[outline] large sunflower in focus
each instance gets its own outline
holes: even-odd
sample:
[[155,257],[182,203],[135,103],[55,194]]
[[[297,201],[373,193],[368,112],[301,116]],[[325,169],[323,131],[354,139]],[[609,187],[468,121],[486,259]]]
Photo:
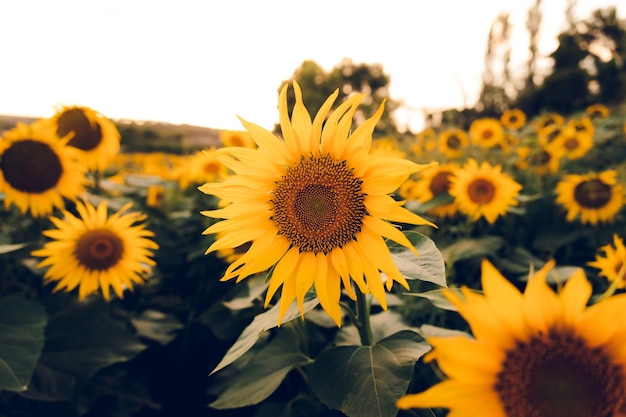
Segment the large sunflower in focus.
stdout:
[[[450,163],[448,164],[436,165],[424,170],[420,173],[420,177],[412,189],[412,195],[421,203],[425,203],[442,194],[449,194],[449,190],[451,185],[451,180],[459,168],[456,164]],[[451,217],[455,215],[457,211],[457,206],[454,200],[449,203],[440,205],[429,210],[428,213],[438,217]]]
[[446,296],[468,323],[475,338],[460,336],[427,338],[433,349],[425,359],[434,359],[448,378],[423,392],[402,397],[397,404],[401,409],[439,407],[450,408],[449,417],[479,416],[484,417],[585,417],[593,416],[626,417],[626,356],[623,351],[626,340],[626,325],[623,319],[626,308],[626,295],[616,296],[587,308],[587,304],[593,289],[580,268],[568,280],[560,293],[555,294],[546,283],[546,276],[554,263],[549,263],[531,278],[523,295],[487,261],[483,261],[482,271],[483,296],[462,287],[463,299],[448,290]]
[[89,169],[103,171],[119,151],[120,147],[120,133],[112,122],[99,113],[87,107],[81,106],[63,106],[49,120],[53,125],[58,137],[62,138],[69,135],[70,139],[67,144],[84,151],[81,160]]
[[415,251],[406,236],[387,220],[419,225],[431,223],[405,209],[390,196],[409,176],[426,167],[404,159],[369,154],[373,130],[383,111],[382,105],[374,116],[352,131],[352,119],[364,95],[352,95],[327,117],[338,91],[328,98],[312,121],[302,99],[300,87],[293,83],[296,100],[290,121],[287,103],[287,85],[280,92],[279,110],[282,139],[257,125],[241,119],[244,126],[258,145],[258,149],[240,148],[224,148],[217,150],[221,161],[236,174],[219,183],[207,183],[199,189],[230,203],[225,208],[203,212],[206,216],[224,219],[205,229],[205,234],[222,233],[208,249],[206,253],[226,248],[235,248],[251,241],[248,251],[226,269],[222,281],[235,278],[239,281],[251,275],[272,268],[265,303],[266,307],[280,287],[279,323],[294,299],[302,312],[305,294],[313,287],[322,306],[337,325],[341,325],[340,297],[342,284],[350,298],[356,298],[353,282],[361,293],[370,293],[386,308],[386,298],[381,271],[387,275],[386,288],[390,289],[395,281],[408,288],[405,279],[394,264],[384,239],[388,238]]
[[484,148],[489,148],[497,146],[503,141],[504,135],[504,131],[502,126],[498,120],[491,118],[481,118],[474,121],[470,126],[469,135],[473,143]]
[[504,215],[510,207],[518,204],[517,197],[522,186],[507,174],[503,173],[500,165],[492,166],[485,161],[479,166],[475,159],[469,159],[467,163],[460,169],[456,171],[456,176],[450,177],[451,182],[449,193],[455,198],[459,211],[476,220],[483,216],[489,223],[494,223],[498,217]]
[[66,146],[67,138],[60,141],[50,127],[40,123],[29,125],[18,123],[16,127],[4,133],[0,141],[0,192],[5,193],[4,204],[5,208],[9,207],[11,203],[15,203],[23,214],[29,210],[32,216],[39,217],[49,215],[54,208],[63,208],[65,204],[62,198],[74,199],[83,192],[86,181],[85,174],[86,168],[77,162],[82,153],[74,148]]
[[614,247],[610,244],[601,247],[600,251],[604,252],[604,256],[598,254],[594,261],[586,263],[588,265],[600,269],[599,275],[606,277],[611,282],[616,282],[619,278],[620,282],[616,283],[618,288],[626,288],[626,247],[622,239],[616,234],[613,236],[614,240]]
[[107,210],[107,204],[104,200],[96,208],[88,202],[78,202],[76,206],[79,218],[64,210],[64,219],[53,217],[49,218],[57,228],[42,232],[53,240],[45,244],[43,248],[32,252],[35,257],[46,257],[36,266],[41,267],[49,267],[46,271],[44,277],[47,282],[57,282],[55,289],[69,292],[78,287],[79,300],[99,290],[105,299],[110,299],[110,286],[117,296],[122,298],[125,289],[133,290],[134,285],[142,284],[155,263],[151,252],[159,247],[151,238],[154,234],[146,229],[144,224],[135,225],[146,217],[139,213],[125,213],[130,207],[130,203],[109,217]]
[[584,175],[566,175],[556,186],[557,197],[556,201],[562,205],[567,211],[567,221],[573,221],[579,214],[581,223],[596,224],[600,222],[612,221],[624,203],[624,193],[622,185],[617,182],[617,170],[609,170],[603,172]]

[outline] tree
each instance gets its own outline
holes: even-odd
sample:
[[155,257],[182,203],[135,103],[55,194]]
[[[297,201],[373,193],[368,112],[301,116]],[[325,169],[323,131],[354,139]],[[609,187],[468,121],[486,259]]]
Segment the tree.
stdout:
[[[355,93],[362,93],[366,95],[354,117],[357,124],[372,116],[384,100],[386,100],[385,111],[375,129],[375,133],[381,136],[398,133],[396,124],[392,117],[393,111],[400,105],[389,97],[389,89],[390,77],[385,73],[381,64],[355,64],[350,58],[345,58],[328,73],[313,60],[304,61],[300,67],[295,70],[291,79],[283,81],[280,86],[279,91],[287,84],[297,81],[303,92],[305,104],[310,114],[314,116],[331,93],[339,88],[339,95],[334,107],[338,106],[348,95]],[[290,87],[287,97],[289,113],[290,115],[296,100],[293,91]],[[280,129],[277,125],[276,130]]]

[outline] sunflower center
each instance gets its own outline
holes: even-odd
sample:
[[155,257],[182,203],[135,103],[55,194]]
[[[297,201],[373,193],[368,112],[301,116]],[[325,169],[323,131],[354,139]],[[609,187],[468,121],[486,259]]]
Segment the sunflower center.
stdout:
[[452,149],[459,149],[460,145],[461,145],[461,141],[458,136],[454,135],[450,135],[452,136],[449,136],[446,142],[447,146]]
[[78,240],[75,251],[75,255],[81,265],[90,270],[107,270],[117,265],[123,254],[124,250],[124,245],[122,239],[115,233],[107,229],[91,230],[82,235]]
[[510,115],[509,118],[508,122],[512,124],[518,122],[518,117],[514,115]]
[[63,137],[70,133],[74,133],[74,135],[67,145],[86,151],[89,151],[97,147],[100,143],[102,139],[102,134],[100,124],[96,122],[92,125],[90,121],[81,109],[70,109],[65,111],[58,117],[56,134],[60,137]]
[[539,151],[533,154],[529,159],[531,165],[539,167],[544,165],[548,163],[551,159],[551,154],[548,152],[544,150],[539,150]]
[[556,128],[550,132],[547,136],[548,140],[549,143],[553,142],[561,133],[561,130],[557,128]]
[[59,157],[56,153],[48,144],[30,139],[15,142],[8,147],[0,158],[0,169],[6,182],[14,189],[24,193],[33,194],[39,194],[55,187],[59,181],[63,173],[63,167]]
[[571,137],[564,141],[564,147],[569,150],[573,150],[578,148],[579,147],[579,143],[578,139],[574,137]]
[[203,165],[203,169],[204,173],[209,174],[215,174],[219,172],[220,170],[220,166],[219,162],[217,162],[211,161],[213,162],[208,162]]
[[603,207],[610,201],[612,193],[612,189],[610,185],[605,183],[599,179],[591,179],[593,180],[583,181],[577,185],[574,190],[574,198],[579,205],[585,208],[596,209]]
[[448,193],[451,183],[449,178],[451,174],[449,171],[443,171],[436,174],[432,179],[429,185],[429,190],[432,192],[433,196],[436,196],[443,193]]
[[496,190],[494,185],[489,181],[479,178],[470,183],[468,187],[468,196],[474,203],[479,204],[488,204],[494,199]]
[[581,338],[565,331],[554,330],[546,334],[541,334],[524,343],[520,343],[507,353],[494,387],[502,403],[507,417],[586,417],[590,416],[607,417],[614,416],[618,409],[625,406],[624,401],[626,391],[623,370],[601,348],[590,348]]
[[301,158],[300,162],[290,168],[285,176],[277,183],[272,201],[274,208],[273,220],[281,233],[295,246],[299,247],[301,252],[327,253],[350,242],[361,229],[363,218],[367,213],[361,188],[362,181],[354,176],[352,170],[347,168],[345,162],[334,161],[329,155],[315,157]]
[[494,135],[493,131],[489,129],[487,129],[482,132],[482,138],[486,140],[487,140],[493,137]]

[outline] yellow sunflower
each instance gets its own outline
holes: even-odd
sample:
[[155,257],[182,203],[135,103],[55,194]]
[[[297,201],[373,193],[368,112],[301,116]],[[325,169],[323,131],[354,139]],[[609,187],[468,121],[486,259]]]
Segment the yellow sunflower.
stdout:
[[585,109],[585,113],[591,118],[601,118],[608,117],[610,114],[610,110],[605,105],[601,104],[592,104]]
[[539,145],[545,146],[556,142],[560,137],[565,129],[565,125],[548,125],[538,131],[537,135],[539,140]]
[[606,277],[611,282],[617,282],[617,288],[626,288],[626,282],[625,278],[626,274],[626,247],[622,239],[616,234],[613,236],[614,240],[614,247],[610,244],[601,247],[600,251],[604,252],[605,256],[599,255],[601,254],[596,255],[595,261],[589,262],[586,264],[599,270],[600,268],[599,275]]
[[251,275],[272,268],[265,304],[269,304],[276,292],[281,287],[279,322],[295,298],[301,312],[305,295],[313,286],[323,308],[339,327],[342,315],[339,304],[342,282],[348,296],[356,298],[352,280],[362,294],[371,292],[385,309],[387,305],[381,271],[387,275],[386,287],[389,291],[395,281],[406,287],[407,282],[394,264],[384,238],[390,239],[416,252],[403,233],[387,220],[418,225],[433,224],[405,209],[390,196],[410,175],[426,167],[407,160],[371,154],[372,132],[383,111],[382,105],[373,117],[364,121],[357,129],[351,130],[353,116],[364,96],[360,94],[351,95],[326,118],[338,94],[338,90],[328,98],[312,121],[304,104],[300,87],[295,81],[293,85],[296,100],[291,119],[288,114],[287,85],[280,91],[279,110],[282,139],[257,125],[240,119],[258,145],[258,149],[236,148],[222,148],[217,151],[221,161],[235,173],[220,183],[209,183],[200,187],[200,191],[230,202],[225,208],[202,212],[206,216],[223,219],[206,229],[204,233],[225,233],[208,248],[207,253],[225,248],[235,248],[247,242],[252,242],[247,252],[227,268],[222,280],[236,278],[238,282]]
[[476,120],[470,125],[469,134],[473,143],[485,148],[490,148],[498,145],[502,142],[504,135],[504,131],[499,121],[492,118],[481,118]]
[[508,129],[514,130],[518,130],[522,128],[526,123],[526,115],[521,109],[515,108],[504,111],[500,118],[501,124]]
[[545,128],[552,126],[560,126],[564,124],[565,118],[561,115],[557,113],[548,113],[536,119],[531,123],[534,128],[538,132]]
[[540,147],[531,149],[526,158],[528,168],[538,174],[543,175],[553,174],[558,172],[560,165],[560,161],[564,154],[564,150],[554,142]]
[[577,269],[559,293],[555,293],[546,282],[546,277],[554,263],[550,262],[530,279],[523,295],[486,260],[482,265],[483,296],[464,288],[460,289],[463,298],[448,290],[446,296],[468,323],[474,336],[431,337],[427,339],[433,348],[425,360],[436,360],[439,368],[447,375],[447,379],[420,393],[406,395],[398,400],[397,405],[400,409],[417,408],[449,408],[449,417],[479,416],[484,417],[586,417],[591,416],[626,417],[626,325],[623,319],[626,308],[626,295],[615,296],[587,308],[587,303],[593,290],[582,269]]
[[70,135],[68,145],[85,151],[80,161],[92,170],[104,170],[120,150],[120,134],[115,125],[108,119],[90,108],[82,106],[62,106],[51,118],[47,119],[54,127],[57,137],[62,138]]
[[66,146],[67,138],[60,141],[50,127],[41,123],[30,125],[18,123],[16,127],[4,133],[0,141],[0,192],[5,193],[4,204],[6,210],[14,202],[23,214],[29,210],[31,215],[37,217],[48,216],[55,208],[63,208],[65,204],[62,198],[74,199],[83,192],[86,181],[85,173],[86,168],[78,162],[82,154],[79,150]]
[[576,130],[576,126],[570,125],[561,131],[561,133],[555,142],[556,145],[563,149],[565,156],[570,160],[580,159],[586,155],[592,149],[594,144],[592,135],[585,131]]
[[507,174],[502,172],[500,165],[493,166],[485,161],[479,166],[476,160],[470,158],[463,167],[456,171],[456,175],[448,178],[452,181],[448,192],[455,198],[459,211],[468,216],[473,220],[477,220],[482,216],[490,223],[494,223],[498,217],[504,215],[509,207],[518,205],[517,197],[522,186]]
[[256,144],[249,132],[245,131],[237,130],[222,130],[220,133],[220,140],[224,147],[238,147],[255,148]]
[[557,196],[556,201],[562,205],[567,211],[567,221],[573,221],[579,214],[581,223],[596,224],[600,222],[612,221],[624,204],[624,193],[622,185],[618,183],[617,178],[618,173],[615,169],[597,173],[592,173],[585,175],[567,175],[557,184],[556,189]]
[[[424,170],[420,174],[420,178],[411,190],[416,199],[421,203],[425,203],[431,200],[435,197],[442,194],[449,194],[449,190],[451,185],[451,180],[459,168],[456,164],[451,163],[447,164],[435,165]],[[452,202],[435,207],[429,210],[428,214],[442,218],[454,216],[457,212],[457,206],[454,200]]]
[[192,184],[201,184],[206,182],[210,182],[223,179],[228,173],[226,166],[218,159],[215,146],[208,149],[199,151],[187,158],[186,162],[178,167],[174,175],[178,179],[179,185],[183,189],[188,187]]
[[110,299],[110,286],[118,297],[122,298],[125,289],[132,290],[134,285],[143,283],[147,275],[155,264],[152,258],[152,250],[158,249],[158,245],[150,238],[154,234],[146,229],[144,224],[135,225],[135,223],[144,220],[145,216],[139,213],[126,213],[132,203],[127,204],[118,212],[109,216],[107,210],[107,202],[103,201],[96,208],[87,201],[77,203],[76,208],[79,218],[64,209],[64,219],[53,217],[49,218],[57,228],[42,232],[53,240],[45,244],[43,248],[32,252],[33,256],[46,257],[36,265],[40,268],[48,267],[43,278],[48,282],[57,282],[55,291],[62,290],[70,292],[78,287],[78,295],[81,300],[99,289],[106,300]]
[[469,144],[469,139],[467,133],[461,129],[455,128],[444,130],[439,136],[438,142],[440,152],[450,159],[454,159],[460,157]]

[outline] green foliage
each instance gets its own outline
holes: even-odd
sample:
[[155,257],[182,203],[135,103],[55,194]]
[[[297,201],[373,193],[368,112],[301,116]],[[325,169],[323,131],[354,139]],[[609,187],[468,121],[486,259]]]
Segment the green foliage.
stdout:
[[401,331],[370,346],[338,346],[327,349],[316,358],[311,370],[311,386],[320,399],[331,408],[340,410],[350,417],[391,417],[397,414],[396,401],[405,394],[412,376],[415,363],[420,357],[430,350],[430,347],[421,336],[409,330]]
[[19,391],[25,391],[30,383],[33,372],[41,354],[44,342],[44,328],[46,327],[47,317],[43,308],[38,302],[21,298],[8,297],[0,300],[0,390]]

